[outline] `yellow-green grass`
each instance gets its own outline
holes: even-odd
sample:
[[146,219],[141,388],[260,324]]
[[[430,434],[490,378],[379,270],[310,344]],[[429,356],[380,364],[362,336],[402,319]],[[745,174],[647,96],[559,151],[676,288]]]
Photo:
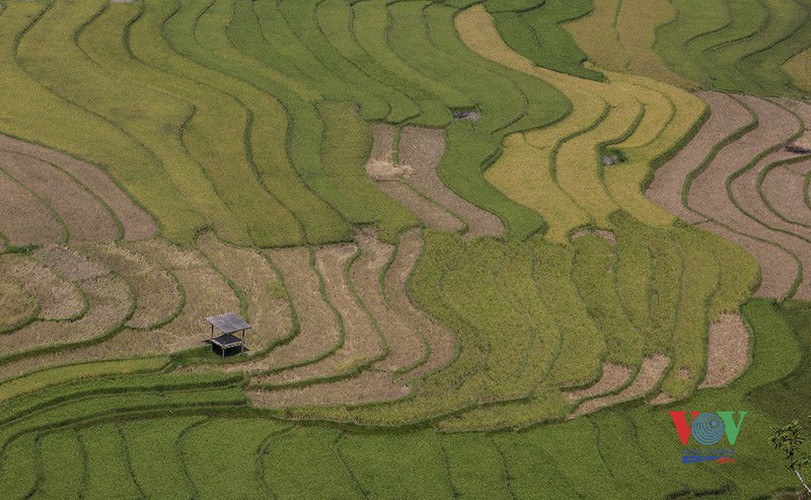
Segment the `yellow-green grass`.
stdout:
[[678,243],[684,267],[680,282],[680,299],[671,346],[671,366],[669,372],[662,381],[661,391],[675,399],[681,399],[692,393],[705,372],[709,305],[720,284],[719,266],[713,252],[702,244],[706,236],[692,226],[677,226],[673,232],[673,239]]
[[[679,14],[674,22],[675,26],[672,31],[674,39],[663,40],[661,46],[684,47],[677,55],[678,59],[669,57],[670,64],[679,72],[682,65],[679,59],[691,58],[701,73],[690,74],[689,78],[703,86],[728,89],[730,76],[734,77],[738,70],[731,65],[732,61],[714,58],[707,54],[715,47],[719,47],[745,39],[756,33],[767,19],[768,10],[765,5],[755,0],[742,0],[734,2],[711,2],[698,5],[684,2],[682,6],[676,4]],[[703,28],[701,33],[696,33],[690,25],[695,23]],[[684,29],[689,33],[685,37]]]
[[[419,223],[415,216],[380,192],[363,173],[362,167],[370,144],[368,128],[360,118],[356,107],[348,103],[326,103],[315,106],[302,102],[300,97],[276,86],[269,89],[280,94],[297,128],[292,133],[293,142],[289,145],[294,162],[301,176],[311,189],[331,205],[346,219],[355,224],[377,223],[386,240],[393,241],[395,233]],[[255,31],[262,28],[240,18],[240,39],[232,39],[241,51],[258,58],[268,65],[278,64],[278,58],[261,46],[255,46],[256,38],[263,33]],[[225,71],[248,79],[252,78],[224,56],[212,62]],[[331,87],[327,85],[323,92],[331,92],[340,100],[353,98],[351,93],[336,94],[340,88],[345,88],[347,83],[333,83]],[[197,58],[211,58],[208,54],[199,53]],[[304,51],[307,47],[301,46],[296,51]],[[286,55],[294,58],[297,52]],[[206,35],[213,39],[215,33]],[[278,50],[278,44],[271,49]]]
[[[289,425],[261,419],[211,419],[199,425],[192,427],[179,438],[176,444],[178,451],[183,458],[184,468],[192,485],[193,491],[204,492],[212,498],[266,498],[273,495],[264,482],[256,479],[255,459],[261,452],[263,444],[271,434],[285,430]],[[208,458],[212,452],[221,457],[229,457],[228,462],[232,468],[229,474],[230,480],[223,480],[221,473],[223,463]],[[209,438],[213,435],[219,436],[215,443]]]
[[317,4],[315,12],[315,20],[321,32],[340,56],[354,64],[370,78],[378,81],[387,86],[388,98],[391,109],[385,120],[395,123],[399,123],[418,116],[421,112],[416,100],[423,99],[429,99],[433,96],[415,84],[381,66],[359,43],[353,31],[354,22],[352,5],[341,0],[327,0]]
[[783,64],[782,68],[790,77],[795,86],[807,93],[811,93],[811,73],[809,73],[808,68],[811,67],[811,49],[806,49],[792,57]]
[[[342,436],[341,432],[335,429],[312,427],[302,427],[290,432],[273,435],[263,445],[259,459],[264,474],[262,478],[270,487],[275,497],[281,500],[303,498],[339,498],[344,499],[363,498],[363,493],[342,460],[336,449],[336,444]],[[320,471],[313,475],[314,470]]]
[[645,106],[645,114],[634,135],[614,147],[622,151],[626,157],[624,162],[604,169],[604,181],[614,200],[625,210],[645,224],[663,226],[671,224],[676,218],[652,203],[641,193],[652,177],[654,169],[657,163],[676,151],[706,115],[707,107],[703,101],[684,90],[646,78],[611,74],[618,83],[626,85],[629,93],[636,96]]
[[123,375],[160,370],[169,363],[168,357],[159,356],[156,357],[74,364],[40,370],[23,376],[0,383],[0,401],[6,401],[23,394],[36,392],[46,387],[68,383],[83,379],[107,376]]
[[[667,0],[608,0],[595,2],[595,9],[588,15],[564,24],[565,29],[570,32],[576,42],[585,52],[591,62],[600,70],[610,70],[644,76],[679,87],[695,88],[695,84],[672,71],[653,49],[658,28],[672,20],[676,16],[676,11]],[[613,76],[605,75],[611,80]]]
[[656,30],[653,48],[667,63],[675,71],[684,77],[702,85],[706,84],[706,76],[699,60],[689,54],[690,43],[717,31],[725,29],[730,23],[728,12],[724,0],[674,0],[671,5],[676,9],[677,17],[670,22],[659,26]]
[[667,66],[658,53],[653,50],[658,28],[672,21],[678,13],[669,0],[621,0],[621,7],[614,25],[620,41],[628,56],[628,63],[625,69],[632,74],[646,77],[678,87],[694,89],[696,84],[680,76]]
[[[338,55],[323,38],[314,21],[316,2],[310,1],[301,2],[256,2],[250,6],[262,30],[262,35],[274,46],[281,42],[284,46],[276,48],[282,56],[302,76],[328,100],[348,100],[360,103],[361,113],[365,120],[383,120],[391,109],[384,98],[387,91],[381,91],[358,70]],[[224,15],[231,15],[231,2],[222,2],[226,5],[221,9]],[[208,9],[207,2],[196,2],[197,8]],[[223,21],[229,21],[226,16]]]
[[36,488],[36,492],[32,498],[39,498],[43,499],[60,497],[65,498],[69,497],[76,498],[80,497],[84,472],[84,461],[86,457],[78,440],[78,432],[72,428],[39,435],[35,446],[39,457],[41,481]]
[[[56,2],[21,39],[17,54],[22,67],[41,83],[58,95],[104,118],[125,133],[154,161],[162,166],[164,179],[168,176],[186,200],[207,216],[226,237],[238,243],[247,244],[251,242],[238,231],[228,232],[231,227],[248,229],[247,211],[240,212],[236,206],[230,203],[222,185],[217,186],[216,170],[205,164],[196,167],[175,158],[183,155],[161,157],[149,146],[154,142],[175,142],[175,152],[183,152],[177,145],[178,136],[166,132],[180,130],[190,111],[188,104],[130,83],[99,68],[75,45],[74,38],[88,23],[92,23],[106,4],[102,2],[85,2],[78,4]],[[197,119],[190,122],[188,131],[200,129],[195,126],[200,119],[205,119],[206,112],[195,113]],[[240,124],[235,118],[224,113],[232,127]],[[104,33],[103,39],[121,38],[121,34]],[[220,133],[227,137],[228,133],[221,129]],[[228,182],[222,174],[219,180]],[[55,49],[43,50],[44,46]],[[171,169],[179,163],[180,168]],[[235,181],[239,173],[234,172]]]
[[[98,99],[84,105],[98,110],[129,130],[129,122],[142,122],[141,127],[149,131],[139,133],[139,139],[149,148],[153,142],[163,143],[172,142],[172,155],[166,155],[165,150],[154,152],[164,154],[160,159],[163,165],[183,165],[183,172],[174,171],[175,178],[196,177],[199,183],[188,189],[187,197],[194,196],[199,203],[214,204],[207,212],[212,218],[231,212],[231,219],[214,227],[218,232],[226,232],[225,238],[231,239],[225,226],[244,227],[251,239],[232,240],[236,243],[267,245],[298,241],[299,229],[291,214],[262,188],[247,159],[241,139],[250,123],[250,117],[219,95],[207,93],[201,88],[197,93],[180,91],[184,86],[176,81],[172,92],[183,100],[167,107],[174,112],[171,117],[161,116],[157,119],[139,115],[138,110],[152,102],[153,109],[163,104],[159,97],[152,98],[156,93],[166,101],[166,92],[148,91],[140,100],[126,103],[132,107],[121,113],[120,97],[99,108]],[[82,46],[89,54],[106,44],[106,40],[122,37],[120,21],[108,28],[104,23],[105,18],[89,19],[90,25],[80,33],[88,31],[92,38]],[[123,85],[119,79],[110,79],[109,83],[98,88],[98,93],[112,95]],[[126,64],[128,55],[123,47],[118,53],[106,57],[105,61],[118,59],[117,67]],[[85,66],[91,71],[94,67],[81,60],[82,65],[72,70],[79,71]],[[131,86],[135,91],[144,89],[141,85]],[[82,83],[80,75],[75,73],[74,80]],[[104,78],[100,77],[93,80],[97,86]],[[166,80],[166,76],[153,82]]]
[[[190,497],[193,492],[190,480],[185,470],[183,461],[175,446],[179,436],[205,421],[203,416],[189,416],[185,417],[169,417],[160,419],[161,425],[154,425],[154,421],[147,419],[124,423],[119,426],[119,430],[125,442],[132,475],[141,489],[143,495],[150,498],[178,498],[182,496]],[[155,446],[156,442],[162,443],[166,446]]]
[[[215,58],[206,44],[212,42],[215,46],[225,35],[216,22],[221,14],[215,7],[209,16],[201,16],[197,3],[187,3],[163,22],[162,28],[170,47],[162,46],[161,59],[149,62],[181,77],[162,79],[168,90],[176,86],[186,99],[195,105],[196,112],[184,129],[183,140],[192,157],[204,167],[218,194],[247,227],[253,243],[262,246],[283,245],[299,241],[301,229],[298,221],[278,199],[270,194],[262,182],[248,143],[255,117],[250,108],[263,108],[262,96],[254,93],[252,103],[246,104],[232,94],[232,88],[239,83],[219,72],[207,68],[208,59]],[[271,101],[272,110],[277,118],[283,116],[279,104]],[[147,9],[153,8],[153,4],[148,4]]]
[[737,312],[741,304],[750,296],[754,286],[760,281],[760,270],[757,263],[753,257],[738,246],[731,242],[703,232],[705,236],[703,245],[711,251],[718,262],[720,275],[718,288],[714,295],[710,305],[709,320],[716,321],[723,312]]
[[[433,498],[438,499],[453,498],[453,490],[448,475],[447,468],[437,434],[430,430],[423,430],[405,434],[373,435],[364,436],[356,435],[345,435],[337,444],[337,452],[358,483],[365,496],[375,498]],[[413,456],[421,456],[419,461],[412,461]],[[402,474],[403,470],[411,470],[412,474]]]
[[[16,63],[15,52],[19,41],[46,8],[45,4],[16,2],[6,6],[0,18],[0,63],[4,67],[0,77],[3,87],[18,89],[14,94],[5,93],[0,98],[4,111],[3,130],[17,137],[68,152],[104,168],[159,219],[164,236],[180,241],[190,241],[194,229],[208,223],[206,219],[188,205],[178,188],[164,179],[164,171],[156,160],[123,131],[102,118],[51,93],[47,88],[36,82]],[[36,102],[38,113],[26,111]]]
[[420,221],[414,214],[381,192],[365,173],[364,166],[371,150],[372,140],[369,126],[360,119],[354,106],[338,103],[325,103],[318,107],[320,116],[325,126],[323,140],[321,146],[321,158],[327,174],[333,183],[341,189],[345,195],[335,207],[355,224],[376,224],[381,239],[388,242],[395,242],[398,234],[409,228],[419,225]]
[[538,352],[532,349],[535,342],[545,337],[557,337],[558,333],[547,317],[539,317],[547,324],[538,324],[531,309],[526,310],[522,307],[532,303],[538,306],[537,292],[531,278],[531,256],[527,254],[522,266],[530,279],[521,281],[522,289],[517,282],[509,283],[510,293],[519,297],[508,298],[503,287],[498,285],[497,277],[501,270],[512,265],[508,261],[519,258],[521,254],[505,255],[505,247],[494,240],[480,239],[471,244],[456,266],[444,279],[444,296],[446,301],[455,312],[477,326],[489,348],[487,369],[467,379],[464,383],[476,386],[483,400],[515,399],[528,395],[539,379],[538,367],[543,374],[548,360],[532,355]]
[[[533,66],[529,60],[512,51],[500,40],[489,16],[482,8],[474,7],[456,16],[456,23],[463,40],[475,51],[486,57],[517,70],[531,74],[552,84],[563,92],[575,106],[575,111],[568,119],[572,119],[572,129],[567,128],[565,119],[548,131],[527,133],[527,138],[536,146],[546,145],[551,149],[547,153],[552,159],[549,164],[553,177],[562,190],[573,199],[575,204],[592,216],[590,220],[580,219],[580,224],[573,224],[574,216],[562,226],[560,217],[549,218],[550,238],[559,241],[568,231],[591,221],[603,226],[608,225],[608,216],[621,205],[639,206],[634,212],[643,213],[647,219],[663,224],[672,223],[673,217],[645,200],[638,186],[648,174],[647,168],[639,175],[639,168],[633,170],[640,176],[635,186],[622,192],[623,196],[612,199],[603,184],[601,160],[597,155],[605,145],[611,144],[618,148],[642,146],[652,142],[670,121],[671,107],[666,99],[646,89],[637,89],[632,93],[628,85],[621,81],[605,83],[584,80]],[[519,174],[532,169],[530,165],[520,168],[515,161],[508,164],[504,163],[491,176],[508,195],[513,196],[513,191],[524,192],[523,175],[517,175],[508,168],[519,168]],[[545,215],[549,212],[524,194],[518,194],[519,198]],[[571,205],[556,205],[558,210],[567,214],[576,213]],[[561,141],[555,134],[567,134],[572,134],[563,140],[555,150],[555,141]],[[584,109],[583,114],[591,114],[590,118],[579,118],[578,108]],[[528,185],[540,188],[549,184],[542,181]],[[595,116],[602,108],[607,110],[602,120]],[[580,133],[570,132],[577,125],[583,126]],[[584,151],[592,151],[590,158],[584,155]],[[536,172],[530,179],[539,177]]]
[[572,408],[571,404],[558,389],[543,390],[524,398],[476,406],[454,415],[435,421],[432,425],[441,432],[462,432],[485,431],[509,429],[524,429],[542,423],[563,419]]
[[588,107],[576,107],[572,114],[560,122],[540,130],[523,134],[517,133],[506,137],[503,146],[503,153],[485,173],[486,180],[521,204],[537,211],[543,216],[548,225],[546,237],[555,242],[562,243],[566,241],[566,234],[570,228],[586,225],[591,222],[590,216],[575,203],[570,196],[556,184],[552,164],[556,150],[563,138],[579,131],[584,123],[588,124],[601,109]]
[[[605,340],[606,350],[605,361],[628,366],[638,366],[642,359],[643,336],[641,331],[636,330],[626,314],[615,286],[615,271],[617,258],[614,247],[607,241],[595,235],[586,235],[574,240],[574,258],[571,276],[574,283],[587,311]],[[636,282],[636,286],[644,289],[646,282]]]
[[36,297],[27,292],[18,284],[10,281],[0,280],[0,317],[0,332],[7,332],[15,329],[35,319],[39,310]]
[[[278,5],[279,12],[283,15],[294,34],[329,70],[333,75],[341,80],[342,93],[351,95],[353,101],[360,103],[360,114],[366,120],[383,119],[395,124],[413,116],[416,109],[413,103],[407,100],[403,102],[402,96],[399,91],[371,77],[351,61],[342,56],[330,42],[319,25],[317,11],[323,4],[318,0],[307,0],[303,2],[283,2]],[[343,29],[349,27],[348,22]]]
[[513,4],[503,10],[495,8],[492,1],[484,4],[488,11],[493,14],[495,24],[505,42],[517,52],[529,58],[539,66],[585,78],[600,80],[605,79],[599,72],[583,67],[586,56],[576,44],[569,33],[560,26],[561,23],[587,15],[593,8],[593,2],[589,0],[576,0],[574,1],[545,1],[528,8]]
[[203,79],[194,71],[184,72],[186,77],[207,85],[215,81],[219,88],[237,98],[249,111],[249,120],[244,139],[248,159],[268,191],[295,215],[307,240],[313,244],[348,239],[346,224],[330,206],[312,192],[307,180],[300,177],[300,165],[303,160],[290,148],[291,135],[301,134],[299,122],[304,118],[297,116],[295,103],[301,100],[318,101],[322,96],[303,79],[285,73],[236,49],[234,44],[243,37],[255,35],[259,28],[253,15],[248,4],[235,4],[233,13],[228,2],[217,2],[209,8],[198,3],[189,7],[195,9],[205,9],[198,19],[185,17],[183,22],[194,22],[194,26],[186,28],[194,33],[195,37],[187,41],[188,32],[181,30],[177,37],[189,56],[202,66],[216,71],[216,80]]
[[115,424],[110,423],[79,430],[79,439],[85,455],[94,457],[93,461],[88,459],[84,464],[86,468],[83,475],[83,481],[81,496],[88,498],[102,498],[114,489],[122,498],[133,498],[144,495],[132,474],[124,440]]
[[586,54],[590,62],[602,68],[618,71],[623,71],[629,66],[630,57],[620,38],[617,28],[618,16],[623,5],[623,0],[602,0],[594,2],[594,9],[587,15],[566,23],[561,24],[572,36],[577,44]]
[[[759,8],[766,10],[762,20],[751,33],[730,43],[719,44],[705,51],[704,55],[710,64],[714,62],[719,66],[728,68],[724,79],[716,84],[721,88],[733,91],[754,92],[767,95],[781,94],[789,91],[789,79],[780,69],[780,64],[797,51],[806,48],[811,39],[808,33],[807,24],[809,14],[808,5],[803,2],[776,0],[763,0]],[[749,28],[756,26],[749,16],[759,21],[758,16],[752,16],[752,9],[741,8],[740,12],[732,11],[747,22]],[[730,8],[735,9],[737,4],[746,2],[732,2]],[[798,39],[793,38],[799,33]]]
[[529,243],[538,260],[534,275],[541,297],[561,330],[561,343],[560,350],[553,366],[539,388],[553,388],[583,385],[596,378],[600,368],[600,361],[606,354],[606,344],[603,336],[588,313],[571,279],[573,253],[571,247],[551,243],[536,236]]
[[392,22],[386,5],[381,2],[357,2],[352,5],[353,33],[358,42],[371,57],[384,69],[400,76],[424,91],[425,95],[419,94],[414,95],[423,110],[423,115],[417,123],[424,126],[444,126],[450,122],[451,116],[444,107],[443,103],[464,107],[473,105],[466,96],[442,82],[430,77],[407,63],[392,48],[398,37],[407,37],[408,33],[404,33]]

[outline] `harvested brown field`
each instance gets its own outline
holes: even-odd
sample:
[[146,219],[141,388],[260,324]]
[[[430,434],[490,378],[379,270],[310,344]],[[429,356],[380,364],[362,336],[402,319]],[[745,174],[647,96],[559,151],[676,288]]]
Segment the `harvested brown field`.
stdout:
[[6,174],[0,171],[0,226],[0,230],[6,237],[10,245],[21,246],[40,244],[58,243],[63,241],[63,226],[57,219],[54,213],[37,197]]
[[[63,172],[40,160],[24,155],[0,151],[0,168],[19,182],[30,189],[56,212],[67,228],[69,241],[114,241],[118,235],[118,228],[112,216],[96,197]],[[26,213],[20,212],[19,217],[27,218]]]
[[48,245],[33,251],[32,256],[53,270],[60,275],[72,281],[83,281],[108,275],[112,271],[100,263],[91,260],[76,251],[75,249],[59,245]]
[[645,192],[645,196],[655,203],[683,219],[693,223],[705,220],[701,215],[697,214],[682,204],[682,193],[688,174],[698,167],[711,153],[713,148],[721,141],[751,123],[753,119],[750,113],[731,97],[719,92],[704,91],[696,93],[711,106],[711,115],[692,140],[688,143],[671,159],[656,170],[654,180]]
[[253,383],[263,385],[284,385],[309,380],[351,375],[357,370],[384,356],[385,346],[372,321],[353,295],[343,273],[344,266],[358,249],[353,245],[339,245],[317,248],[315,252],[316,267],[323,278],[328,299],[341,315],[344,331],[344,343],[336,352],[320,361],[286,370],[279,373],[252,378]]
[[295,307],[299,323],[299,330],[295,337],[285,344],[277,347],[266,357],[245,366],[246,369],[279,370],[309,363],[334,352],[341,347],[342,341],[336,318],[320,291],[320,277],[311,266],[311,254],[309,248],[293,248],[266,250],[266,254],[280,271],[283,277],[287,294]]
[[666,369],[670,363],[670,359],[666,356],[658,354],[644,359],[641,366],[632,383],[619,393],[587,400],[568,416],[569,419],[586,414],[591,413],[603,408],[623,402],[629,401],[643,396],[652,390],[661,379]]
[[[771,148],[779,147],[793,134],[797,132],[799,125],[796,121],[787,120],[791,115],[777,105],[758,98],[742,97],[740,102],[745,102],[757,115],[759,126],[736,141],[722,148],[704,171],[695,178],[688,195],[688,204],[690,208],[726,227],[723,237],[730,231],[772,243],[781,247],[811,269],[811,248],[808,243],[792,235],[770,229],[741,211],[741,207],[735,204],[726,194],[726,181],[748,161]],[[786,271],[785,262],[779,262],[773,255],[762,250],[762,246],[751,243],[744,248],[756,248],[758,253],[749,252],[757,259],[763,273],[763,286],[758,290],[757,295],[779,298],[789,292],[785,277]],[[748,196],[736,200],[740,203],[753,201]],[[716,224],[701,225],[715,232]],[[798,270],[796,264],[789,269]],[[776,286],[778,282],[785,286]]]
[[778,245],[770,242],[760,240],[735,232],[714,222],[698,223],[701,228],[706,229],[724,238],[737,244],[756,259],[761,268],[761,282],[754,296],[758,297],[775,298],[785,297],[789,292],[800,271],[798,263],[795,259],[794,255]]
[[350,270],[350,276],[361,299],[366,305],[368,310],[377,322],[388,348],[387,357],[375,364],[376,368],[386,371],[393,372],[411,369],[425,362],[428,354],[427,347],[419,333],[390,307],[384,298],[379,279],[384,268],[391,258],[394,247],[378,240],[373,230],[363,229],[356,231],[356,238],[359,243],[362,253],[354,262]]
[[429,228],[443,230],[451,232],[459,232],[465,229],[465,223],[443,207],[431,200],[427,198],[405,183],[397,181],[384,181],[377,183],[378,188],[397,201],[406,206],[418,216],[425,224]]
[[587,235],[594,235],[606,241],[612,245],[616,245],[616,236],[613,231],[597,228],[586,227],[575,230],[571,233],[569,237],[572,241]]
[[252,389],[246,392],[255,406],[262,408],[279,409],[306,406],[346,405],[353,405],[395,400],[408,396],[411,392],[408,386],[394,382],[389,374],[375,371],[364,371],[354,377],[343,379],[333,382],[311,385],[301,388]]
[[414,169],[406,165],[393,165],[393,142],[395,131],[394,126],[383,124],[376,124],[372,126],[373,138],[373,145],[371,155],[365,166],[366,174],[376,181],[378,188],[394,199],[410,209],[430,228],[440,229],[453,232],[462,231],[466,225],[454,215],[438,204],[421,194],[405,182],[414,173]]
[[769,204],[779,216],[797,224],[811,226],[811,209],[804,201],[804,173],[811,171],[811,160],[798,164],[780,166],[770,170],[762,181],[762,191],[765,202]]
[[592,385],[575,391],[568,392],[564,392],[563,395],[568,401],[573,403],[580,400],[587,399],[613,392],[619,389],[627,383],[633,373],[632,369],[628,367],[607,362],[602,364],[602,374],[599,380]]
[[103,263],[124,279],[133,287],[136,297],[136,308],[131,318],[127,322],[127,326],[134,328],[147,329],[153,328],[159,324],[169,321],[181,306],[183,299],[177,284],[169,273],[155,262],[142,255],[113,243],[104,244],[87,244],[82,246],[82,251]]
[[12,254],[0,256],[0,275],[17,283],[28,293],[36,298],[39,309],[38,317],[45,320],[61,320],[74,319],[83,313],[87,304],[85,299],[77,285],[60,277],[38,260],[25,256]]
[[727,385],[743,374],[748,364],[750,346],[748,329],[738,314],[728,313],[721,315],[718,321],[712,323],[709,328],[707,354],[707,368],[705,378],[699,388],[722,387]]
[[403,127],[399,148],[399,157],[400,163],[412,167],[414,172],[409,178],[409,183],[427,196],[453,213],[459,215],[468,224],[468,231],[464,236],[471,238],[482,236],[497,236],[503,234],[504,227],[500,219],[493,214],[467,201],[448,188],[442,181],[437,173],[436,168],[444,153],[445,145],[444,131],[440,129],[434,129],[414,127]]
[[181,284],[185,295],[184,307],[178,316],[169,324],[145,334],[154,337],[160,345],[162,352],[172,352],[202,346],[204,341],[210,333],[209,325],[205,321],[206,317],[227,312],[239,312],[239,300],[220,274],[210,266],[208,262],[199,252],[182,249],[163,240],[151,239],[132,243],[129,247],[143,254],[174,274]]
[[34,144],[18,140],[0,133],[0,150],[13,152],[38,158],[62,170],[72,176],[106,204],[114,212],[124,228],[124,240],[135,240],[147,238],[155,235],[158,231],[157,225],[149,215],[131,200],[129,196],[98,167],[53,150]]
[[196,240],[198,247],[212,262],[217,269],[234,282],[235,286],[245,294],[248,305],[246,321],[250,322],[253,328],[245,332],[243,337],[247,348],[246,352],[251,355],[275,344],[289,334],[291,326],[291,317],[288,303],[283,296],[274,295],[273,291],[282,287],[275,272],[262,255],[253,250],[236,248],[219,241],[213,233],[207,233]]
[[373,142],[372,150],[369,158],[365,166],[365,170],[368,176],[377,181],[382,181],[397,180],[404,177],[408,177],[414,171],[411,167],[403,165],[395,165],[393,157],[393,143],[396,131],[393,126],[386,124],[376,124],[372,126]]
[[89,340],[106,334],[114,330],[127,320],[132,310],[134,297],[130,293],[130,289],[122,279],[112,274],[107,274],[102,276],[89,278],[82,281],[81,285],[87,296],[90,305],[86,314],[81,318],[72,322],[53,322],[37,321],[8,335],[0,336],[0,351],[6,356],[35,349]]
[[384,294],[387,302],[401,318],[405,319],[422,337],[430,350],[430,354],[427,361],[403,375],[403,380],[411,380],[425,375],[447,366],[453,359],[456,353],[456,340],[454,335],[419,309],[408,293],[408,279],[422,250],[422,241],[419,229],[414,229],[403,234],[400,238],[394,260],[386,272]]
[[15,329],[34,318],[37,313],[37,302],[35,297],[28,293],[17,283],[0,279],[0,310],[2,313],[0,316],[0,332],[7,332]]

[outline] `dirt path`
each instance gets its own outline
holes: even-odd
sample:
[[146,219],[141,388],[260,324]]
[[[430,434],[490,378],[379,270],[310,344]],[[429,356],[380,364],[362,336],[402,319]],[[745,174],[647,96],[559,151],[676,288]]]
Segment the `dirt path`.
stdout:
[[54,166],[72,176],[113,210],[124,229],[124,240],[136,240],[148,238],[157,234],[158,228],[154,220],[142,209],[117,185],[98,167],[74,158],[60,152],[0,134],[0,151],[7,151],[39,159]]
[[455,335],[437,323],[417,307],[408,293],[408,279],[422,250],[422,241],[418,228],[401,235],[395,258],[388,270],[385,279],[385,298],[394,311],[422,336],[430,351],[429,360],[403,375],[403,380],[412,380],[447,366],[452,360],[456,351]]
[[482,236],[497,236],[504,233],[504,227],[500,219],[493,214],[469,202],[455,193],[444,184],[437,173],[436,168],[444,153],[445,147],[444,131],[440,129],[435,129],[412,127],[403,127],[399,148],[399,160],[402,165],[407,165],[413,168],[414,172],[408,180],[412,186],[450,211],[460,216],[467,222],[468,230],[464,237],[471,238]]
[[726,386],[741,375],[746,369],[749,359],[749,335],[746,327],[738,314],[724,314],[715,322],[710,325],[708,337],[707,360],[707,371],[700,388],[719,387]]
[[632,400],[643,396],[652,390],[663,376],[665,370],[670,363],[669,358],[660,354],[646,358],[643,362],[633,382],[617,394],[609,395],[587,400],[566,418],[571,419],[586,414],[594,412],[600,409],[620,403]]
[[[55,211],[66,225],[70,241],[114,241],[118,235],[118,228],[111,214],[99,200],[65,173],[40,160],[28,156],[0,151],[0,168],[19,182],[30,189]],[[26,214],[20,214],[23,218]]]
[[696,94],[711,106],[711,115],[692,140],[688,143],[670,160],[656,170],[654,180],[645,192],[645,196],[660,206],[683,219],[694,223],[706,220],[682,204],[682,192],[689,173],[696,169],[711,153],[716,145],[752,122],[753,118],[747,110],[731,97],[718,92],[705,91]]

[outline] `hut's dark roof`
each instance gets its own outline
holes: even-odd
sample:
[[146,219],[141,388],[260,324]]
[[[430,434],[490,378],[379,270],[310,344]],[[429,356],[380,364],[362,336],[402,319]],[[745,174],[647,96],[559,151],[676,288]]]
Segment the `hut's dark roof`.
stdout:
[[229,334],[225,334],[211,340],[212,343],[216,345],[223,349],[227,349],[240,346],[244,344],[243,340],[238,337]]
[[229,334],[243,330],[252,329],[251,325],[247,323],[241,318],[235,314],[231,313],[219,315],[205,318],[208,322],[224,334]]

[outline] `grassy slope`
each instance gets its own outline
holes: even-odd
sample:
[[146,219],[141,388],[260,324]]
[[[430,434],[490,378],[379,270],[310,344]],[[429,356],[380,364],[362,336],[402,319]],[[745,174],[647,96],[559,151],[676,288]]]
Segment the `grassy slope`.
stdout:
[[[321,478],[334,478],[336,488],[348,497],[363,495],[388,498],[409,490],[416,499],[488,490],[490,498],[513,495],[548,498],[597,497],[659,497],[678,492],[699,492],[728,487],[734,497],[751,497],[794,485],[795,479],[787,472],[781,473],[781,458],[767,444],[768,427],[809,409],[807,398],[797,397],[790,413],[775,381],[784,379],[802,364],[797,342],[780,310],[767,301],[752,301],[743,308],[756,337],[753,368],[728,389],[705,391],[673,408],[712,412],[722,408],[748,411],[736,447],[736,465],[723,467],[712,464],[681,466],[681,447],[666,408],[628,407],[620,412],[607,411],[573,421],[516,432],[441,435],[432,430],[360,433],[348,430],[293,427],[260,419],[196,420],[167,417],[124,425],[119,436],[110,433],[109,423],[80,433],[91,464],[107,454],[100,449],[116,441],[132,454],[143,436],[137,430],[148,424],[164,427],[167,446],[152,450],[154,461],[167,463],[177,476],[175,483],[160,483],[139,461],[131,462],[139,487],[147,491],[163,491],[186,496],[192,483],[198,495],[208,496],[224,485],[211,485],[200,476],[209,460],[180,452],[191,449],[217,441],[221,457],[242,461],[242,487],[287,497],[293,487],[298,491],[320,492]],[[24,468],[37,459],[33,449],[50,457],[56,448],[76,455],[76,440],[63,433],[42,440],[39,447],[30,447],[34,434],[25,434],[6,449],[0,478],[15,474],[14,490],[22,494],[33,489],[37,479]],[[68,474],[70,469],[54,468],[52,459],[47,459],[43,484],[51,491],[66,492],[78,486],[69,480],[60,484],[64,489],[54,490],[53,474]],[[802,326],[808,313],[807,305],[796,304],[784,309],[793,323]],[[314,475],[308,479],[285,464],[288,454],[310,467]],[[396,474],[405,459],[421,466],[407,475]],[[600,478],[599,482],[581,482],[583,475]],[[801,333],[804,349],[808,349],[807,334]],[[224,442],[217,438],[225,435],[233,436]]]

